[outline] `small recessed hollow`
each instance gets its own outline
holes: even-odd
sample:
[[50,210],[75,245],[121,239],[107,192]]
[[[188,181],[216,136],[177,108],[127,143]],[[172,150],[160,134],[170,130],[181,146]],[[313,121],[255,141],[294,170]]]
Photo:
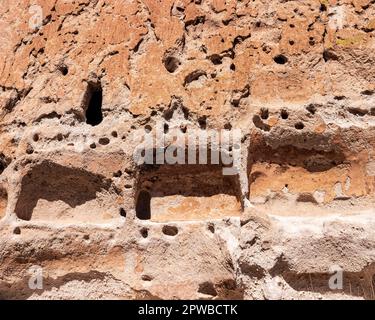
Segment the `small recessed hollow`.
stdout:
[[217,295],[217,292],[213,283],[209,282],[204,282],[199,285],[198,292],[202,294],[207,295],[214,297],[218,296]]
[[365,90],[360,93],[363,95],[365,95],[370,96],[374,94],[375,92],[374,90]]
[[141,279],[144,281],[152,281],[153,279],[153,277],[149,275],[142,275]]
[[213,235],[215,232],[215,225],[213,223],[209,223],[207,227],[207,228]]
[[298,130],[300,130],[304,129],[305,125],[301,122],[299,122],[295,124],[295,128]]
[[58,69],[61,73],[64,77],[65,76],[68,75],[69,71],[68,67],[66,65],[62,65],[58,67]]
[[199,125],[201,129],[205,130],[207,127],[207,118],[205,117],[200,117],[198,120]]
[[177,235],[178,233],[178,228],[174,226],[166,225],[164,225],[162,230],[163,234],[167,235],[168,236],[172,236],[172,237]]
[[260,113],[260,115],[263,120],[267,120],[269,117],[269,110],[266,108],[261,108]]
[[311,104],[307,106],[306,109],[310,114],[315,115],[315,114],[317,110],[316,106],[312,104]]
[[209,57],[211,58],[209,58],[214,65],[218,65],[222,64],[222,57],[220,55],[216,54],[213,55]]
[[119,170],[113,173],[113,175],[114,177],[119,178],[122,176],[122,172],[123,171]]
[[124,208],[120,208],[119,213],[120,211],[120,216],[125,217],[126,219],[127,214],[125,209]]
[[39,136],[36,132],[33,136],[33,141],[35,142],[39,141]]
[[140,233],[143,238],[147,238],[148,236],[148,229],[146,228],[142,228],[140,231]]
[[226,123],[224,126],[224,129],[229,131],[232,130],[232,125],[230,123]]
[[176,72],[181,63],[180,62],[176,57],[170,56],[164,59],[164,65],[166,69],[169,73],[172,73]]
[[327,62],[331,60],[337,61],[338,59],[339,61],[339,58],[335,52],[331,49],[327,49],[323,51],[323,58],[325,62]]
[[282,65],[287,63],[288,62],[288,58],[285,56],[281,54],[279,55],[278,55],[274,57],[274,61],[278,64],[281,64]]
[[102,145],[108,145],[110,143],[110,139],[105,137],[99,139],[99,144]]
[[281,114],[281,118],[285,120],[287,120],[289,117],[289,112],[288,114],[287,110],[283,109],[280,114]]

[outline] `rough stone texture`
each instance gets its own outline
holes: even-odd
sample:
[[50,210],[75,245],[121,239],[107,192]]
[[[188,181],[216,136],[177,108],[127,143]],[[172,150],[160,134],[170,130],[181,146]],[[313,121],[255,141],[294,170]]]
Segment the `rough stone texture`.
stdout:
[[[182,299],[337,299],[374,299],[375,273],[375,151],[375,2],[370,0],[305,0],[301,1],[261,0],[79,0],[2,0],[0,8],[0,131],[0,299]],[[223,178],[220,165],[174,166],[139,166],[134,162],[133,153],[137,146],[135,134],[140,129],[152,129],[160,122],[169,136],[176,131],[216,129],[242,129],[242,164],[239,176]],[[330,267],[337,265],[344,270],[343,290],[329,290]],[[43,289],[33,290],[28,287],[31,266],[43,267]],[[31,5],[41,5],[43,14],[42,27],[30,29]],[[90,112],[102,101],[102,115]],[[137,211],[147,213],[137,217]]]

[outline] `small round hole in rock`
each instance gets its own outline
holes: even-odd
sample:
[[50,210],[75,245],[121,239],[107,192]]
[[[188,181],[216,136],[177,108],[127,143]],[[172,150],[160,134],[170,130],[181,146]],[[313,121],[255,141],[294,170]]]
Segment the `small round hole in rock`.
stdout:
[[279,54],[281,55],[278,55],[274,57],[274,61],[278,64],[282,64],[282,65],[287,63],[288,61],[287,57],[283,55]]
[[173,73],[177,70],[181,63],[180,62],[178,59],[172,56],[168,57],[164,60],[164,65],[166,69],[169,73]]
[[198,120],[199,125],[201,129],[206,129],[207,125],[207,121],[206,117],[200,117]]
[[226,123],[224,126],[224,129],[229,131],[232,130],[232,125],[230,123]]
[[292,40],[289,40],[289,44],[292,46],[296,43]]
[[146,228],[142,228],[140,231],[140,233],[143,238],[147,238],[148,236],[148,229]]
[[20,227],[15,227],[13,231],[13,234],[20,235],[21,234],[21,230]]
[[126,218],[127,214],[125,209],[124,208],[120,208],[120,216],[121,216]]
[[119,170],[118,171],[113,173],[113,176],[117,178],[120,178],[122,176],[122,172],[123,171]]
[[216,54],[212,55],[210,58],[211,61],[214,65],[218,65],[222,64],[222,59],[220,55]]
[[64,76],[68,75],[69,71],[68,67],[65,65],[63,65],[59,67],[59,70],[63,76]]
[[152,127],[150,125],[146,125],[144,128],[146,132],[146,133],[150,133],[152,131]]
[[269,117],[269,113],[268,109],[264,108],[263,107],[260,111],[261,118],[264,120],[267,120]]
[[162,230],[163,234],[170,236],[176,236],[178,233],[178,228],[174,226],[165,225]]
[[32,146],[28,145],[30,146],[27,146],[26,151],[26,153],[30,155],[34,153],[34,148],[33,150]]
[[111,137],[117,138],[118,137],[118,133],[116,131],[112,131],[111,135],[113,136]]
[[33,141],[36,142],[39,140],[39,136],[37,133],[33,135]]
[[90,146],[91,149],[96,149],[96,144],[94,143],[93,142]]
[[298,130],[300,130],[304,129],[305,126],[304,125],[302,122],[299,122],[295,124],[295,128]]
[[214,234],[215,232],[215,227],[213,223],[208,224],[208,227],[207,227],[210,232]]
[[106,138],[100,138],[99,140],[99,144],[102,145],[108,145],[110,143],[110,139]]
[[310,106],[309,104],[306,108],[306,109],[310,114],[314,115],[316,113],[317,109],[315,105],[311,104]]
[[234,71],[236,70],[236,68],[235,64],[231,64],[230,67],[231,70]]
[[281,118],[285,120],[289,118],[289,113],[285,110],[281,110]]

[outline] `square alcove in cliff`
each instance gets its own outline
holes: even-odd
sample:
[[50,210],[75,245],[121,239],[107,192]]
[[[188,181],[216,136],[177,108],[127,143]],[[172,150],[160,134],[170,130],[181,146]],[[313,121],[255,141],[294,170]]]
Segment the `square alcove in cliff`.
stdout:
[[218,219],[231,216],[240,216],[242,209],[238,176],[227,176],[223,175],[222,165],[163,165],[161,166],[152,166],[146,167],[142,170],[137,183],[136,212],[138,218],[145,220],[150,219],[157,222],[169,221],[202,220]]

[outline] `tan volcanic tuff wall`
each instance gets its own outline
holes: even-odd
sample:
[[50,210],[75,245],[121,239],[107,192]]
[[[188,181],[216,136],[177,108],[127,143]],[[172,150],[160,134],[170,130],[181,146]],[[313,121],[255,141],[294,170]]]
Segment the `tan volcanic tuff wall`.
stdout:
[[[146,299],[374,299],[375,273],[375,2],[370,0],[305,0],[301,1],[259,0],[123,0],[70,0],[3,0],[0,9],[0,239],[0,299]],[[241,156],[236,175],[223,175],[224,161],[205,164],[138,164],[133,157],[143,133],[157,134],[160,125],[168,146],[178,146],[185,152],[198,145],[186,143],[191,132],[241,132],[240,141],[218,149],[234,156],[237,149]],[[29,285],[36,271],[43,281],[37,288]],[[342,277],[342,287],[330,287],[332,276]],[[182,136],[185,142],[177,144],[176,135]],[[210,143],[205,150],[213,152],[215,145]]]

